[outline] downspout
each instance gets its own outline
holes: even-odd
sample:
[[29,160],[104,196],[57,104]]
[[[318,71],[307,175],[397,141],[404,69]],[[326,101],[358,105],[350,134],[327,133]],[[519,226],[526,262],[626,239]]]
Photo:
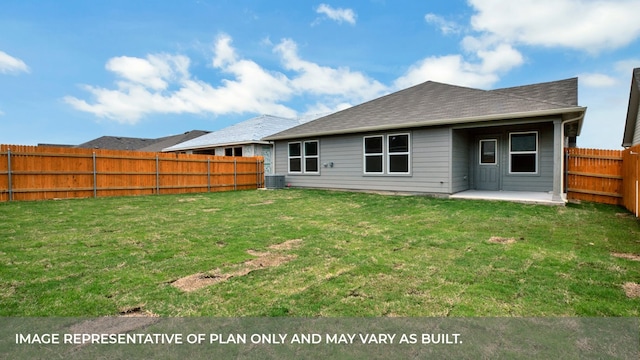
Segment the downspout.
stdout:
[[[565,167],[565,158],[564,154],[565,142],[565,133],[564,129],[566,124],[571,122],[578,121],[584,118],[585,114],[584,111],[580,116],[562,121],[561,124],[561,135],[562,151],[563,153],[561,157],[561,168],[564,175]],[[565,187],[565,178],[564,176],[565,175],[561,176],[561,180],[560,187],[561,191],[564,191]]]

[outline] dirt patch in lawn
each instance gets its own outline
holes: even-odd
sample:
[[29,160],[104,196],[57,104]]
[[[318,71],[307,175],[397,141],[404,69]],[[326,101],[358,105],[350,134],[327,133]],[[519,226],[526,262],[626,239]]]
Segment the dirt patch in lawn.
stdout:
[[631,282],[626,282],[623,286],[625,293],[628,298],[640,298],[640,284],[635,283]]
[[266,201],[259,203],[250,204],[247,206],[254,206],[269,205],[274,203],[274,201],[272,200],[266,200]]
[[[88,320],[71,325],[68,329],[68,333],[75,334],[116,334],[125,333],[141,329],[160,321],[160,317],[150,311],[144,310],[142,306],[135,306],[121,309],[119,316],[107,316],[94,319]],[[79,344],[79,347],[84,344]]]
[[622,258],[634,261],[640,261],[640,255],[627,253],[611,253],[611,255],[615,257]]
[[294,239],[278,244],[272,245],[268,248],[275,251],[268,252],[259,252],[251,249],[246,252],[255,257],[240,264],[231,266],[227,271],[223,271],[219,268],[208,272],[193,274],[176,280],[171,283],[174,287],[186,292],[190,292],[225,281],[232,278],[247,275],[253,271],[272,267],[276,267],[295,259],[297,255],[283,253],[284,251],[293,249],[299,246],[302,241],[301,239]]
[[514,238],[509,238],[494,236],[492,236],[488,241],[489,243],[504,244],[511,244],[516,242],[516,239]]

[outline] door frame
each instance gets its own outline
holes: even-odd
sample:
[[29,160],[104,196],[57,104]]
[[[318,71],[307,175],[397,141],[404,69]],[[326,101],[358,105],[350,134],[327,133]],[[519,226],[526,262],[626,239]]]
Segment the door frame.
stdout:
[[[501,149],[502,142],[502,138],[500,134],[482,134],[475,137],[473,146],[474,150],[471,165],[473,167],[474,181],[474,189],[492,191],[498,191],[502,189],[502,153]],[[493,169],[496,173],[496,184],[495,189],[479,189],[481,171],[485,170],[489,167],[495,167]],[[494,154],[494,163],[482,163],[482,146],[483,142],[489,142],[492,141],[495,143]]]

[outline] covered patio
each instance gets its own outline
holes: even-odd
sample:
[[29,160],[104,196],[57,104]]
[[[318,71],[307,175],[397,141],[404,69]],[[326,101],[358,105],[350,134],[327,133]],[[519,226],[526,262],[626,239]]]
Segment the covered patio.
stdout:
[[497,191],[475,190],[467,190],[448,196],[452,199],[471,199],[482,200],[505,201],[533,204],[537,204],[559,206],[565,206],[564,193],[562,200],[554,200],[552,192],[511,191]]

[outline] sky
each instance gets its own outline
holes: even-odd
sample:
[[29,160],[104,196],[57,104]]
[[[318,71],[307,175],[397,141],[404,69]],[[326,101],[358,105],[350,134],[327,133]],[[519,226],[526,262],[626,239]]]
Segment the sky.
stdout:
[[60,0],[4,0],[0,6],[0,144],[79,144],[104,135],[153,138],[177,134],[196,129],[213,131],[262,114],[293,117],[337,111],[428,80],[485,90],[579,77],[579,105],[588,107],[578,147],[620,149],[623,135],[633,68],[640,67],[640,0],[491,0],[445,1],[427,0],[291,1],[207,0],[155,1],[107,0],[80,1]]

